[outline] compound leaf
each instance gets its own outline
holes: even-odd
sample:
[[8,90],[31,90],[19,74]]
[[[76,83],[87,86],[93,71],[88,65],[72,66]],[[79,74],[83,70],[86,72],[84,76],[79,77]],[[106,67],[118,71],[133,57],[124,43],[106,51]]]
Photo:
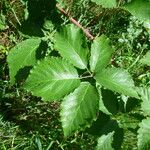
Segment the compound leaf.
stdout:
[[20,69],[26,66],[32,66],[37,62],[36,57],[36,51],[40,44],[41,40],[39,39],[28,39],[18,44],[13,48],[11,50],[7,58],[8,63],[10,71],[10,80],[13,85],[15,81],[15,76],[19,70]]
[[98,106],[99,100],[98,94],[96,88],[91,85],[90,83],[86,82],[82,82],[78,88],[72,93],[64,98],[64,101],[62,102],[61,109],[61,118],[62,126],[64,131],[64,135],[66,136],[70,135],[72,131],[76,131],[76,130],[84,128],[91,125],[89,124],[93,123],[91,122],[97,118],[97,113],[99,109],[99,104]]
[[92,0],[93,3],[94,1],[97,5],[101,5],[106,8],[112,8],[117,6],[117,4],[116,0]]
[[150,51],[148,51],[144,57],[140,60],[141,63],[146,65],[150,66]]
[[102,36],[95,39],[93,43],[91,48],[91,52],[90,65],[91,71],[96,72],[100,71],[107,66],[111,59],[111,56],[114,51],[114,50],[110,45],[110,40],[104,35],[102,35]]
[[139,87],[138,92],[141,96],[142,101],[141,108],[142,110],[145,114],[150,116],[150,87],[146,87],[148,88],[140,88]]
[[102,135],[98,140],[98,143],[96,147],[96,150],[114,150],[114,148],[112,146],[114,132],[111,132],[106,135]]
[[59,51],[62,56],[68,60],[75,66],[81,69],[83,69],[87,68],[87,60],[88,52],[89,52],[85,38],[83,35],[84,34],[80,31],[82,30],[78,28],[73,25],[68,25],[64,27],[59,31],[61,32],[57,32],[55,36],[55,41],[54,43],[55,49]]
[[138,98],[138,95],[135,89],[134,83],[130,75],[126,70],[117,68],[107,68],[105,69],[100,72],[96,74],[95,78],[98,83],[107,88],[113,91],[129,96]]
[[149,20],[150,20],[150,1],[148,0],[132,0],[131,2],[124,5],[123,8],[128,11],[133,15],[137,17],[138,19],[142,21]]
[[42,61],[36,66],[31,71],[31,73],[27,79],[27,80],[24,86],[27,90],[31,91],[33,95],[42,97],[44,101],[45,100],[58,100],[60,99],[71,92],[77,87],[79,86],[80,82],[76,69],[66,61],[61,59],[62,58],[47,58]]
[[141,122],[139,126],[140,126],[139,130],[138,131],[138,150],[149,150],[150,148],[150,118],[146,118],[148,119],[145,119]]

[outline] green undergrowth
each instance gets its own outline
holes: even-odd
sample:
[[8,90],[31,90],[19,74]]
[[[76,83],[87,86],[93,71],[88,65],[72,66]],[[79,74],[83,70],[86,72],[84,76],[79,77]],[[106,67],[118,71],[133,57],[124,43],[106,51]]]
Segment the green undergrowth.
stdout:
[[95,143],[93,137],[88,134],[78,133],[74,135],[69,138],[65,138],[64,139],[60,121],[59,120],[59,103],[50,103],[52,104],[42,102],[38,99],[34,97],[26,96],[24,94],[24,97],[19,96],[21,97],[5,98],[1,103],[1,108],[0,129],[1,136],[0,137],[0,149],[15,150],[22,149],[31,150],[54,149],[54,150],[61,149],[86,149],[88,146],[91,150]]

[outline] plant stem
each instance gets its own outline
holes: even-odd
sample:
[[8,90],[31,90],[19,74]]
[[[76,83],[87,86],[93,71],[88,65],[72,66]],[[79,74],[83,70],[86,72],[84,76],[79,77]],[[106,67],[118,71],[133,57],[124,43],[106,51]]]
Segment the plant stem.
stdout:
[[127,69],[128,70],[130,70],[140,59],[141,55],[143,52],[143,50],[142,50],[139,55],[135,60]]
[[13,13],[16,20],[21,27],[21,22],[20,22],[18,17],[17,17],[16,13],[12,7],[11,10]]
[[93,40],[94,38],[94,36],[86,29],[77,21],[73,18],[69,16],[70,15],[66,12],[65,11],[63,8],[61,8],[59,4],[56,4],[57,9],[63,14],[67,17],[69,17],[69,20],[78,27],[81,28],[86,35],[90,40]]
[[86,68],[88,73],[89,73],[92,78],[93,76],[93,75],[89,69],[87,68]]
[[80,77],[80,79],[84,79],[91,78],[94,76],[89,75],[88,76]]

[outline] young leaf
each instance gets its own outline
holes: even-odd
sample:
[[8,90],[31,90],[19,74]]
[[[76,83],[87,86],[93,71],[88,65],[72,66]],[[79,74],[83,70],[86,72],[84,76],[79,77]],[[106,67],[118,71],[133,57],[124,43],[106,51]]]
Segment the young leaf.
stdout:
[[148,51],[144,57],[140,60],[141,63],[146,65],[150,66],[150,51]]
[[111,59],[111,56],[114,51],[114,50],[110,45],[110,41],[106,36],[102,35],[102,36],[95,39],[92,45],[91,50],[90,66],[92,72],[98,72],[100,71],[107,66]]
[[75,66],[81,69],[85,69],[87,66],[87,60],[88,52],[89,52],[85,38],[82,33],[81,30],[73,25],[68,25],[64,27],[59,31],[61,32],[57,32],[55,36],[55,41],[54,43],[55,49],[59,51],[62,56],[68,60]]
[[117,6],[117,4],[116,0],[92,0],[93,3],[94,1],[97,5],[101,5],[106,8],[112,8]]
[[142,100],[141,108],[142,110],[145,114],[145,115],[149,115],[150,117],[150,87],[146,87],[148,88],[140,88],[139,87],[138,92],[141,96]]
[[1,12],[0,15],[0,31],[7,29],[8,25],[7,27],[6,21],[5,14],[4,16]]
[[82,82],[78,88],[72,93],[64,98],[64,101],[62,102],[61,109],[61,118],[62,126],[64,131],[64,135],[66,136],[70,135],[72,131],[76,131],[76,130],[84,128],[88,126],[92,123],[92,121],[96,119],[99,105],[98,106],[99,99],[98,94],[95,87],[93,87],[90,83],[86,82]]
[[148,0],[132,0],[131,2],[124,5],[123,8],[128,11],[133,15],[137,17],[139,20],[143,21],[150,20],[150,1]]
[[150,148],[150,118],[146,118],[148,119],[144,119],[140,124],[140,127],[138,131],[138,150],[149,150]]
[[42,97],[44,101],[45,100],[58,100],[65,96],[67,94],[71,92],[77,87],[79,86],[80,82],[76,69],[66,61],[61,59],[62,58],[47,58],[42,61],[36,66],[35,66],[33,70],[31,70],[31,73],[27,79],[27,80],[24,86],[27,90],[31,91],[33,95]]
[[113,91],[129,96],[138,98],[138,95],[135,89],[134,83],[129,73],[125,70],[117,68],[107,68],[103,70],[97,74],[96,74],[95,78],[98,83]]
[[110,133],[106,135],[102,135],[98,140],[98,145],[96,146],[96,150],[114,150],[114,148],[112,146],[114,132],[110,132]]
[[9,64],[10,74],[10,81],[13,85],[15,81],[15,76],[19,70],[20,69],[26,66],[31,66],[35,64],[37,60],[36,59],[36,51],[39,46],[39,45],[41,41],[40,39],[28,39],[18,44],[13,48],[11,50],[7,58],[8,66]]

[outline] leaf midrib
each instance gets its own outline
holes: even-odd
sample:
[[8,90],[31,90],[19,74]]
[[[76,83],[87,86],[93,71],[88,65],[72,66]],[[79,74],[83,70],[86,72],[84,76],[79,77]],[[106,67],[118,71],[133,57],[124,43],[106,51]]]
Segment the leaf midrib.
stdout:
[[[27,58],[28,58],[31,56],[34,51],[36,51],[37,47],[37,45],[35,45],[33,49],[33,50],[30,51],[28,55],[27,53],[27,57],[26,56],[22,64],[24,65],[24,62],[26,62]],[[20,66],[22,66],[21,64]],[[38,43],[38,45],[39,45],[39,44]],[[26,64],[27,63],[25,63],[25,64]]]
[[[120,84],[116,84],[114,81],[113,83],[111,78],[111,80],[107,80],[107,78],[105,78],[102,80],[108,82],[112,84],[116,87],[120,88],[121,90],[125,91],[129,92],[128,91],[120,86]],[[135,92],[131,89],[135,87],[133,86],[134,87],[129,86],[131,87],[127,87],[130,88],[130,90],[132,90],[135,94]],[[131,92],[129,93],[133,95]],[[125,92],[120,92],[123,93]],[[126,87],[128,86],[124,86]],[[101,84],[101,83],[100,82],[100,84]],[[111,89],[112,89],[112,88],[111,87]],[[120,91],[120,90],[119,89],[119,91]]]
[[69,41],[70,40],[66,40],[65,38],[65,40],[72,49],[74,52],[78,57],[82,63],[85,69],[86,68],[87,68],[80,56],[72,45]]
[[[85,90],[85,91],[82,97],[80,104],[81,104],[84,100],[84,98],[87,92],[90,85],[90,83]],[[74,118],[76,118],[77,114],[78,114],[78,111],[80,107],[80,105],[79,105],[77,109],[76,108],[77,112],[76,110],[77,113],[76,113]],[[70,124],[72,124],[68,127],[70,127],[70,130],[74,121],[74,120],[73,118]]]

